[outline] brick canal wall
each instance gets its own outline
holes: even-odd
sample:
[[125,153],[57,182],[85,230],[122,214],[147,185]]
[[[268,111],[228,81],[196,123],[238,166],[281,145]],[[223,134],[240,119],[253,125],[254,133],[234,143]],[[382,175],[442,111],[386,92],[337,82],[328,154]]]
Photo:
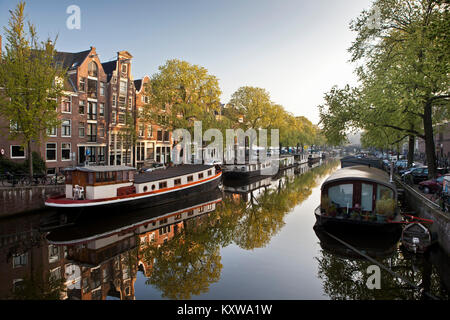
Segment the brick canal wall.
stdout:
[[446,253],[448,255],[450,255],[450,214],[442,211],[439,206],[428,199],[419,192],[398,180],[395,182],[399,183],[404,190],[405,201],[410,209],[415,212],[415,215],[419,217],[433,220],[434,222],[431,226],[431,231],[436,233],[440,245]]
[[0,218],[9,216],[20,213],[42,209],[45,207],[44,203],[46,198],[51,195],[63,194],[65,191],[65,185],[58,185],[56,186],[34,186],[26,187],[4,188],[0,188]]

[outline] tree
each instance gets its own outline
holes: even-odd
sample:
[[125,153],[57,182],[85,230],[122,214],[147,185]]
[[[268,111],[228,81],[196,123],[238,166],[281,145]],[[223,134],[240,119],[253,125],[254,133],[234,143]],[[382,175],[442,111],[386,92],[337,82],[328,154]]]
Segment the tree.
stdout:
[[0,115],[10,121],[8,129],[10,139],[20,139],[27,150],[29,162],[29,174],[33,175],[32,142],[38,143],[47,136],[47,129],[59,126],[57,107],[58,100],[62,95],[62,91],[65,78],[65,71],[54,63],[55,50],[54,45],[49,39],[45,42],[39,42],[34,25],[28,22],[28,29],[25,28],[25,3],[20,1],[15,10],[10,12],[9,28],[4,27],[7,42],[2,57],[0,65],[0,87],[2,91],[0,97]]
[[[433,128],[434,124],[448,117],[450,96],[449,88],[450,60],[450,47],[449,34],[450,26],[449,5],[448,1],[434,0],[375,0],[371,11],[364,11],[351,25],[351,29],[358,34],[350,49],[353,62],[363,61],[364,65],[359,70],[359,74],[375,72],[378,76],[381,72],[389,81],[384,82],[384,86],[379,86],[378,95],[384,95],[384,89],[394,86],[397,92],[398,98],[405,99],[400,107],[405,114],[415,115],[421,119],[422,123],[430,176],[436,177],[436,161]],[[377,28],[368,23],[376,10],[378,14]],[[418,134],[418,130],[407,129],[402,131]]]
[[193,65],[185,61],[175,59],[167,61],[165,65],[159,67],[159,72],[153,75],[151,82],[145,86],[146,95],[149,97],[149,104],[145,105],[143,109],[142,118],[146,121],[160,124],[161,126],[170,131],[183,128],[189,130],[192,134],[195,120],[202,121],[203,130],[215,127],[216,120],[215,113],[219,111],[221,106],[220,99],[221,92],[219,86],[218,79],[214,76],[209,74],[207,69],[197,65]]

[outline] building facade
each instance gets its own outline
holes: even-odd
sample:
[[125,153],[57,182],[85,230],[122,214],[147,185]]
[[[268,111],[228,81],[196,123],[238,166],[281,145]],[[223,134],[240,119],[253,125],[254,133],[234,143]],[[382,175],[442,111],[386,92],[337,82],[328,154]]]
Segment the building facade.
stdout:
[[[32,145],[33,151],[39,152],[46,165],[48,174],[54,174],[68,167],[90,165],[128,165],[142,167],[153,162],[163,163],[169,161],[172,142],[170,133],[166,132],[156,125],[143,123],[136,118],[137,108],[142,108],[148,101],[144,94],[144,83],[150,83],[149,76],[135,83],[132,76],[132,55],[126,51],[119,51],[115,60],[102,64],[94,46],[88,50],[74,53],[60,52],[56,54],[55,61],[67,70],[67,78],[64,84],[64,95],[58,103],[58,111],[61,123],[61,127],[48,129],[47,137],[40,143]],[[0,118],[0,156],[16,162],[26,161],[27,153],[20,139],[11,140],[9,133],[12,129],[8,119]]]

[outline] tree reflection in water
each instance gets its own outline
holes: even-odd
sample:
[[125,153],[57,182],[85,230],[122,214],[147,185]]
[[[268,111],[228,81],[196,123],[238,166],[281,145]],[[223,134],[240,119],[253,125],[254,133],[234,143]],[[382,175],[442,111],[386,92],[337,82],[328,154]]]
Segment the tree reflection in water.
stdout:
[[140,261],[148,267],[146,273],[147,279],[146,284],[154,285],[161,292],[163,297],[174,299],[189,299],[194,295],[199,295],[208,292],[210,284],[220,281],[222,267],[220,249],[228,246],[233,243],[246,250],[265,247],[271,240],[284,226],[284,218],[291,210],[309,197],[313,188],[317,186],[318,178],[327,175],[339,165],[339,161],[330,161],[297,177],[282,177],[257,195],[252,192],[249,202],[239,199],[237,202],[235,197],[227,197],[217,207],[215,211],[184,222],[177,230],[176,234],[168,241],[162,244],[148,243],[142,243],[138,254]]

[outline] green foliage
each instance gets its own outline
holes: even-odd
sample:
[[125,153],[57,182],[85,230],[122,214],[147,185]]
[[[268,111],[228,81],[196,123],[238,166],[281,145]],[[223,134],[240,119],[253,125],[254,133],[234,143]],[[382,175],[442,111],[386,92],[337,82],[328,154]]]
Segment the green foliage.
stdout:
[[49,39],[44,42],[39,41],[35,28],[32,24],[28,22],[28,30],[25,26],[25,3],[20,1],[15,10],[10,12],[9,26],[4,28],[6,39],[5,49],[2,53],[2,63],[0,63],[0,85],[2,92],[0,99],[0,114],[6,119],[10,120],[5,131],[9,133],[9,139],[20,139],[31,158],[31,141],[38,143],[47,136],[47,129],[59,126],[57,107],[58,100],[61,96],[65,79],[65,71],[54,63],[55,50],[54,45]]
[[35,273],[25,276],[21,285],[12,292],[11,298],[15,300],[60,300],[65,289],[64,279],[58,279],[53,277],[48,273],[44,275],[42,272],[35,272]]
[[[15,162],[8,159],[0,155],[0,173],[3,174],[6,172],[9,172],[13,174],[23,174],[29,171],[29,163],[28,159],[24,162]],[[46,174],[46,167],[45,162],[42,158],[39,153],[34,151],[32,159],[33,161],[33,170],[34,174]]]
[[390,215],[394,213],[395,207],[395,200],[393,199],[381,199],[376,201],[376,210],[377,214],[382,215]]

